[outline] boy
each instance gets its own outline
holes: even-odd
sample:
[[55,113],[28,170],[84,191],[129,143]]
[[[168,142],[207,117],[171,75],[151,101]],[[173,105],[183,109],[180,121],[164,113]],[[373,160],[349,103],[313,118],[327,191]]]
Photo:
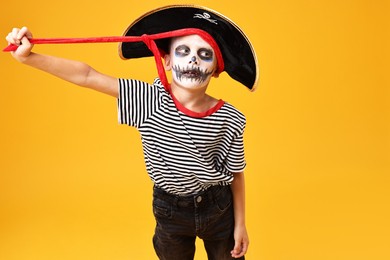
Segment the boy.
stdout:
[[[193,259],[195,251],[195,240],[197,236],[203,239],[209,259],[223,260],[235,258],[244,259],[249,243],[245,222],[245,203],[243,134],[245,126],[245,117],[231,105],[206,94],[206,90],[212,77],[217,77],[222,71],[226,71],[235,79],[251,89],[256,85],[258,76],[256,57],[248,40],[235,24],[226,18],[209,9],[187,5],[185,6],[169,6],[155,10],[141,17],[129,27],[125,34],[130,35],[141,36],[143,43],[136,42],[120,44],[120,54],[123,59],[155,55],[159,77],[151,84],[135,80],[118,79],[98,72],[84,63],[30,52],[33,47],[29,40],[33,36],[26,27],[19,29],[15,28],[6,38],[9,43],[20,47],[11,54],[20,62],[37,68],[80,86],[90,88],[117,98],[119,122],[138,128],[141,134],[147,172],[154,183],[153,194],[153,212],[157,223],[153,240],[155,251],[160,259]],[[164,69],[172,71],[172,81],[168,82]],[[160,57],[164,56],[164,65]]]

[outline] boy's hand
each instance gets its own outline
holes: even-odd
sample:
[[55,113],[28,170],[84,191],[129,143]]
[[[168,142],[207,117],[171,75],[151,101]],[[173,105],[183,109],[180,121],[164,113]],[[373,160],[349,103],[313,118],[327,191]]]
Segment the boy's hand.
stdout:
[[233,250],[231,252],[232,257],[235,258],[239,258],[245,255],[248,249],[249,241],[247,231],[245,226],[236,226],[234,231],[234,235],[235,243]]
[[12,52],[11,52],[14,58],[19,61],[22,62],[31,54],[31,51],[34,45],[30,43],[29,38],[33,38],[31,33],[28,29],[27,27],[24,27],[20,29],[19,28],[15,28],[10,32],[6,38],[9,44],[13,44],[19,46],[17,50]]

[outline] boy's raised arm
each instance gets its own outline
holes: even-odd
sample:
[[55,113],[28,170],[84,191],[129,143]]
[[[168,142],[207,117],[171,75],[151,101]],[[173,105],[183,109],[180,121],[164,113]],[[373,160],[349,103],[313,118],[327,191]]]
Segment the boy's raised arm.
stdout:
[[46,72],[65,80],[80,86],[90,88],[103,93],[116,97],[118,97],[118,88],[117,79],[115,78],[98,72],[88,65],[82,62],[70,60],[62,58],[40,54],[31,52],[33,46],[28,39],[32,37],[31,33],[26,27],[20,28],[22,29],[15,28],[10,32],[6,38],[9,44],[14,44],[19,46],[17,50],[12,53],[13,57],[21,63],[31,66]]

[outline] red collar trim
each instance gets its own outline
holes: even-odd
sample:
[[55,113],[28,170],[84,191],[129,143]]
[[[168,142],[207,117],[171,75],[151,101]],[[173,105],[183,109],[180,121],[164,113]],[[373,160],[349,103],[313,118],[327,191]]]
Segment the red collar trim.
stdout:
[[220,99],[215,106],[211,108],[204,112],[196,112],[189,109],[188,109],[179,102],[170,91],[170,94],[175,105],[177,109],[188,116],[198,118],[206,117],[211,115],[220,109],[225,103],[224,101]]

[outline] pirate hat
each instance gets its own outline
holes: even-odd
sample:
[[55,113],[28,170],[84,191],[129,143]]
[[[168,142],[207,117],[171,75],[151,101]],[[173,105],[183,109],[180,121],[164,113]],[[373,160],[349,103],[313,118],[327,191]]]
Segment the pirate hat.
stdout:
[[123,42],[119,44],[119,54],[122,59],[138,58],[142,57],[155,56],[160,75],[162,69],[161,60],[161,54],[168,53],[169,45],[169,38],[191,34],[199,34],[202,38],[206,38],[216,52],[217,60],[220,72],[226,71],[230,77],[236,80],[244,85],[253,92],[258,82],[259,71],[255,52],[248,38],[235,23],[226,17],[210,9],[204,7],[191,5],[170,5],[150,11],[133,22],[125,31],[124,36],[140,36],[144,37],[142,42]]

